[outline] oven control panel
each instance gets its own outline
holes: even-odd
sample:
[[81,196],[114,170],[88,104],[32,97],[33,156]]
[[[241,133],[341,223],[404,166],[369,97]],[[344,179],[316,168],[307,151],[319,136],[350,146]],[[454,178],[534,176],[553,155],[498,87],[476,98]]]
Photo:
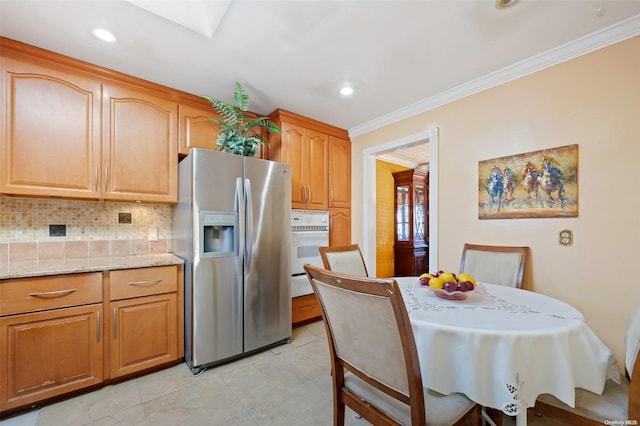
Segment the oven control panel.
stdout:
[[297,210],[293,209],[291,215],[291,223],[292,231],[328,231],[329,225],[329,215],[328,211],[304,210]]

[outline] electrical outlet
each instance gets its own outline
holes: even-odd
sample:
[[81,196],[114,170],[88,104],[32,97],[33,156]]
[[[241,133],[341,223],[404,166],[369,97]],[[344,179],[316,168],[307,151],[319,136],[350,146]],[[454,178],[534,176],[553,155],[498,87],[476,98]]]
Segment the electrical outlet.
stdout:
[[158,228],[156,227],[150,227],[148,230],[148,241],[157,241],[158,239]]
[[559,241],[560,245],[565,246],[571,246],[573,243],[573,234],[571,230],[561,230],[559,234]]
[[66,235],[66,226],[65,224],[55,225],[50,224],[49,227],[49,236],[52,237],[65,237]]
[[123,224],[131,224],[132,222],[131,213],[118,213],[118,223]]

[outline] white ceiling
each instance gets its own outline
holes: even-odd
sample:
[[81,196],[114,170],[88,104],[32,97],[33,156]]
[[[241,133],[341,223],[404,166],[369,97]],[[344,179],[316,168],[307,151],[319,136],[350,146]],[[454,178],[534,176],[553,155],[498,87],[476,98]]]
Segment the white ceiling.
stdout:
[[428,143],[417,143],[419,144],[412,145],[395,150],[383,153],[375,157],[379,160],[401,165],[411,169],[421,168],[428,171],[429,157],[429,148]]
[[[233,86],[237,80],[248,90],[252,103],[250,110],[265,115],[279,107],[348,129],[353,136],[397,119],[511,79],[640,33],[640,0],[522,0],[512,9],[498,10],[492,0],[296,0],[212,0],[208,1],[98,0],[0,0],[0,35],[198,95],[210,95],[232,103]],[[111,30],[120,41],[109,45],[92,37],[90,31],[97,25]],[[346,81],[354,85],[356,93],[348,99],[336,93]]]

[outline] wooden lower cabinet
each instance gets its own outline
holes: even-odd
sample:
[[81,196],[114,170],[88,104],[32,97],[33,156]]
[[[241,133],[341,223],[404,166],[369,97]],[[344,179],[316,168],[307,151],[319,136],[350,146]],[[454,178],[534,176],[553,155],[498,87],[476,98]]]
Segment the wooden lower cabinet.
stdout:
[[292,325],[294,326],[299,325],[304,323],[321,319],[322,313],[319,303],[315,294],[303,295],[305,296],[296,297],[292,299]]
[[59,309],[0,318],[0,388],[1,392],[0,409],[4,410],[17,407],[100,383],[103,379],[103,331],[101,327],[102,304]]
[[177,359],[177,323],[176,319],[177,305],[175,293],[166,294],[123,300],[111,303],[112,316],[109,330],[111,334],[110,351],[111,377],[114,378],[173,361]]
[[428,247],[424,246],[420,247],[396,247],[394,249],[395,258],[394,265],[394,276],[418,276],[425,272],[429,272],[429,254]]
[[330,218],[329,237],[329,246],[343,246],[352,244],[351,239],[351,210],[348,208],[330,208],[329,211]]
[[43,401],[92,386],[106,383],[130,374],[178,361],[184,354],[183,265],[171,265],[108,271],[0,280],[0,414],[6,410],[19,410]]

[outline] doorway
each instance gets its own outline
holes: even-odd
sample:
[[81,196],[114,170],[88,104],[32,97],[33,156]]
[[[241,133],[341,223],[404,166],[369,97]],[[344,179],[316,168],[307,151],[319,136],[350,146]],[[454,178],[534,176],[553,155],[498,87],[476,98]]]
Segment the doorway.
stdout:
[[376,160],[381,156],[399,149],[406,148],[420,144],[428,144],[429,156],[429,258],[430,270],[437,270],[438,260],[438,208],[437,204],[438,196],[438,127],[431,129],[388,142],[384,144],[363,150],[363,242],[363,255],[370,271],[376,271]]

